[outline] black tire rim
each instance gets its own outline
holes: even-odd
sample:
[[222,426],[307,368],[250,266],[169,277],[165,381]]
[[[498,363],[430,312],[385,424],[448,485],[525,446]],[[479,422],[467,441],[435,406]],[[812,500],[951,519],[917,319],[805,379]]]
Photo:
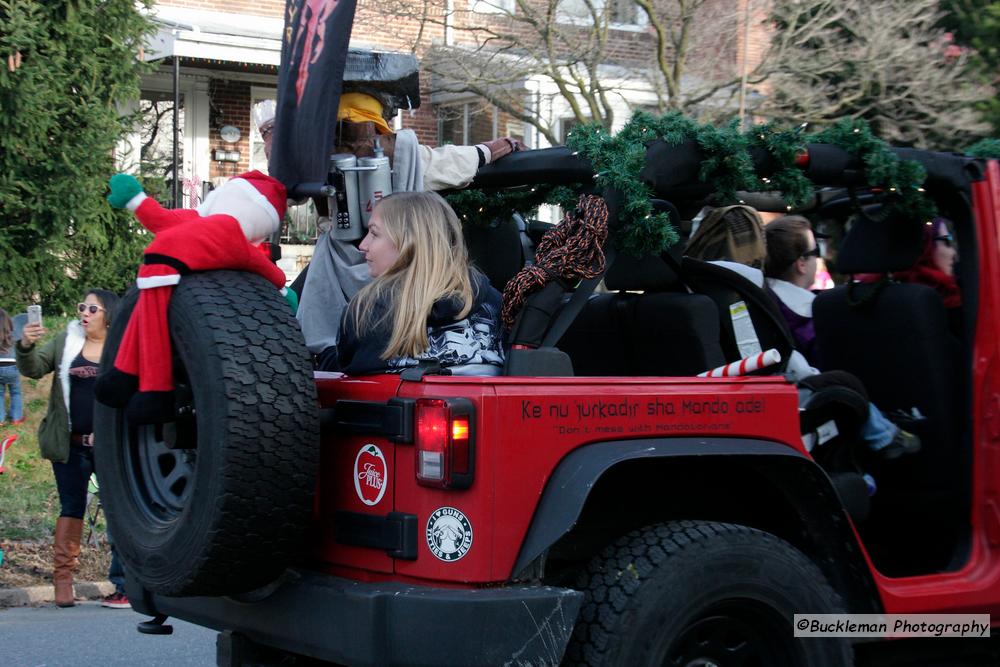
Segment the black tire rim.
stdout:
[[125,467],[129,488],[135,505],[149,523],[164,525],[177,520],[187,507],[194,490],[197,468],[197,426],[190,403],[191,391],[178,381],[177,389],[179,418],[174,422],[134,427],[128,426],[124,411],[119,415],[123,422]]
[[792,625],[766,605],[747,601],[730,601],[711,607],[691,621],[682,631],[670,647],[663,663],[665,667],[765,667],[794,666],[803,664],[804,658],[794,645]]

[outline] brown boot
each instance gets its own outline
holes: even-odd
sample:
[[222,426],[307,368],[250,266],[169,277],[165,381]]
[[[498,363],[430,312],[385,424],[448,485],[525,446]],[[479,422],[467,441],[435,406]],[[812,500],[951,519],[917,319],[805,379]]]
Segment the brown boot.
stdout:
[[82,519],[66,517],[59,517],[56,526],[54,548],[54,570],[53,579],[55,591],[55,604],[60,607],[71,607],[75,605],[73,587],[73,574],[78,565],[83,523]]

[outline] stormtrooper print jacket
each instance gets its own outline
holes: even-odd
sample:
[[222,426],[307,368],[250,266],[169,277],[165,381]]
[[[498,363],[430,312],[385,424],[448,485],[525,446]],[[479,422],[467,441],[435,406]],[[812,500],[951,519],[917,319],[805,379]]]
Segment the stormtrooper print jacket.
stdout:
[[443,367],[449,367],[457,374],[498,374],[503,364],[503,335],[500,321],[501,295],[480,272],[473,270],[471,276],[474,296],[472,309],[464,319],[457,319],[462,304],[453,298],[439,299],[433,307],[427,322],[429,349],[418,357],[403,357],[381,358],[391,335],[391,320],[383,316],[391,306],[386,299],[375,304],[372,320],[380,324],[360,337],[346,311],[341,323],[340,344],[322,351],[318,359],[318,370],[340,371],[350,375],[358,375],[388,372],[399,372],[424,360],[437,359]]

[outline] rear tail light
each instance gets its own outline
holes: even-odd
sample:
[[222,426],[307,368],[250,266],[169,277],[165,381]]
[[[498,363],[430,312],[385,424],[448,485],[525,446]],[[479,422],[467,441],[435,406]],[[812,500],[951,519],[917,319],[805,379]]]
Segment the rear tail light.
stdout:
[[416,403],[416,476],[419,484],[443,488],[464,489],[472,485],[474,474],[474,406],[466,399],[418,399]]

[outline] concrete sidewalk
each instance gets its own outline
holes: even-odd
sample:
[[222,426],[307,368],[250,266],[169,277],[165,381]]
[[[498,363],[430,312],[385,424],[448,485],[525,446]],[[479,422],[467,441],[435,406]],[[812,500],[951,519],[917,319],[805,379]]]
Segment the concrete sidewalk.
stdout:
[[[52,585],[16,588],[0,588],[0,608],[45,604],[54,602],[54,589]],[[114,585],[107,581],[100,582],[78,582],[74,584],[75,597],[88,600],[99,599],[114,592]]]

